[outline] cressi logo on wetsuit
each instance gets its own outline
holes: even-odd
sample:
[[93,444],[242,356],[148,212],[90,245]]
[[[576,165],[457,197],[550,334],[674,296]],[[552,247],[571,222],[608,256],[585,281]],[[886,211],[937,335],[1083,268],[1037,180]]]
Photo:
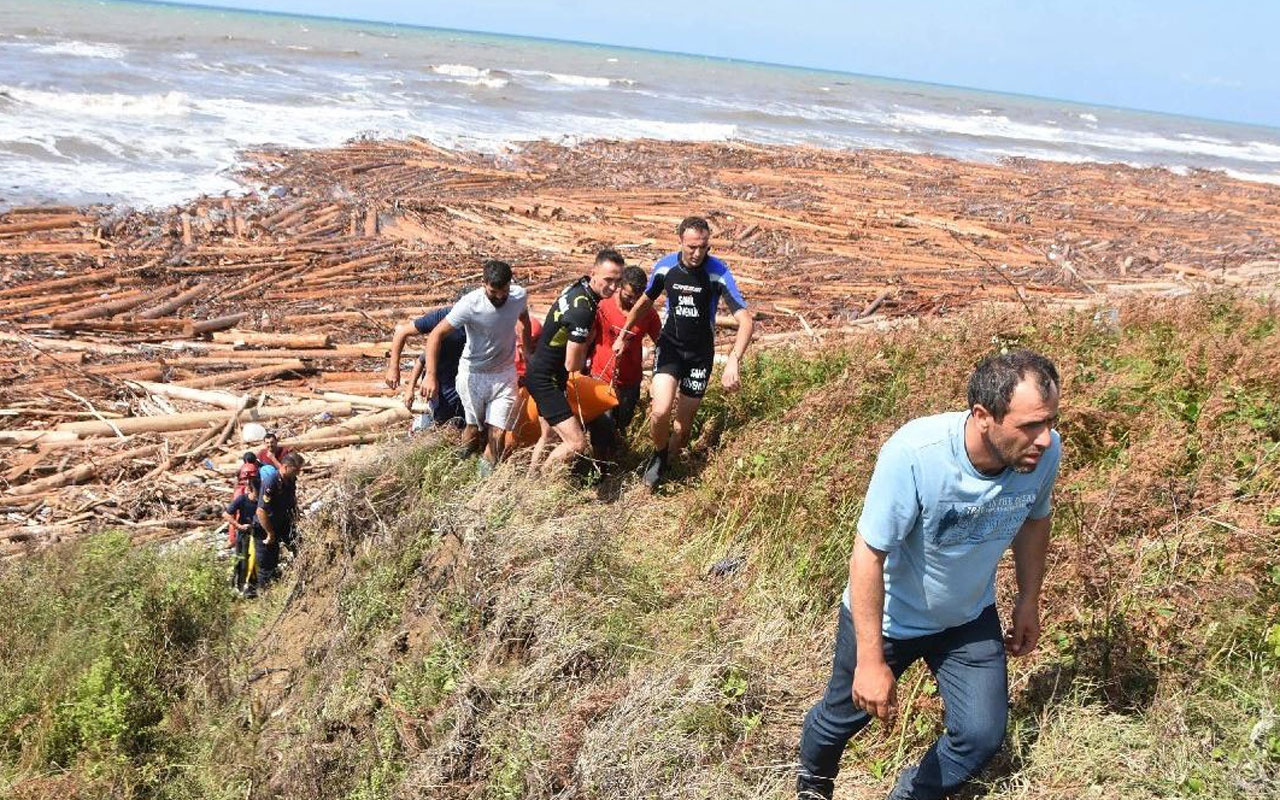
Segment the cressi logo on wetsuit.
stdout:
[[735,313],[747,306],[727,265],[720,259],[708,256],[700,267],[692,268],[686,266],[678,253],[672,253],[659,260],[654,266],[646,292],[652,301],[665,292],[667,296],[667,318],[660,338],[686,353],[704,353],[714,350],[714,319],[719,300],[723,296],[731,312]]
[[679,382],[680,393],[690,397],[701,397],[705,393],[711,373],[714,356],[714,322],[719,300],[723,295],[732,313],[745,308],[746,304],[727,265],[718,258],[708,256],[700,267],[693,268],[686,266],[678,253],[672,253],[659,260],[655,265],[645,292],[652,301],[665,292],[667,297],[667,315],[657,346],[654,373],[673,375]]
[[564,290],[554,303],[546,318],[537,348],[530,361],[529,372],[549,372],[555,374],[564,372],[565,353],[569,342],[584,343],[590,338],[600,298],[589,286],[589,278],[584,276]]

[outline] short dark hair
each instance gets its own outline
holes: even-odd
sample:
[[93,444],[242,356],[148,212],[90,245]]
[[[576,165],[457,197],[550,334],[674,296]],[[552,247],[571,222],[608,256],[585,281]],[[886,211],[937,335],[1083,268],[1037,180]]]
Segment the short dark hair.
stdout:
[[278,434],[273,430],[271,431],[267,431],[264,435],[264,439],[274,439],[278,440]]
[[624,268],[622,276],[622,283],[638,290],[642,290],[646,287],[648,280],[648,276],[642,268],[632,265]]
[[596,256],[594,264],[598,265],[605,262],[610,262],[622,267],[626,268],[626,262],[623,256],[615,249],[607,248],[599,251]]
[[483,263],[483,279],[486,284],[490,285],[501,286],[511,283],[513,273],[511,265],[506,262],[498,260],[489,260]]
[[1059,375],[1054,364],[1047,358],[1028,349],[1019,349],[1004,353],[991,355],[978,364],[969,380],[967,398],[970,409],[981,404],[999,422],[1007,412],[1014,389],[1023,379],[1030,377],[1034,378],[1042,397],[1047,398],[1060,387]]
[[698,216],[690,216],[683,219],[676,228],[677,237],[682,238],[684,233],[688,230],[692,229],[702,233],[710,234],[711,230],[708,222],[705,218]]
[[301,455],[296,452],[291,452],[286,454],[282,460],[282,465],[287,465],[296,467],[300,469],[304,465],[304,461]]
[[242,458],[245,463],[257,464],[258,462],[256,454],[251,451],[244,453]]

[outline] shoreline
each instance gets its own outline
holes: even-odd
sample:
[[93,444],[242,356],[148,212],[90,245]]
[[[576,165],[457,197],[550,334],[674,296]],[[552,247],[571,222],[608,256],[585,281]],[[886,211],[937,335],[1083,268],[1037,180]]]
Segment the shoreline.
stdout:
[[[450,151],[413,139],[364,141],[323,150],[262,150],[245,153],[245,185],[279,187],[268,196],[202,197],[169,209],[127,212],[107,207],[20,209],[0,214],[0,399],[0,467],[8,482],[0,555],[10,557],[55,538],[118,522],[121,499],[100,500],[140,480],[159,484],[161,507],[136,509],[144,521],[158,514],[169,539],[217,525],[210,513],[239,447],[221,444],[232,430],[231,408],[246,394],[259,413],[278,411],[280,428],[328,452],[317,463],[333,463],[407,417],[380,381],[392,325],[472,283],[485,257],[510,260],[536,314],[607,244],[644,268],[674,247],[674,224],[696,212],[713,221],[715,252],[728,261],[759,321],[758,346],[808,342],[979,304],[1093,304],[1129,294],[1181,294],[1204,287],[1273,293],[1280,283],[1280,188],[1199,172],[1184,176],[1162,169],[1020,160],[998,165],[887,151],[842,151],[735,143],[594,140],[570,148],[539,141],[507,154]],[[169,430],[113,436],[112,421],[136,417],[166,418]]]

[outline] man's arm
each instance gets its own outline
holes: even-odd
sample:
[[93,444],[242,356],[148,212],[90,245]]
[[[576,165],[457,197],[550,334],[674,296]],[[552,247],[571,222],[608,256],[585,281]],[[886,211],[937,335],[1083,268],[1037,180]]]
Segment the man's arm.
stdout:
[[645,312],[653,307],[653,299],[643,293],[630,310],[613,345],[613,352],[620,356],[624,351],[628,341],[634,335],[631,330],[637,321]]
[[722,375],[722,384],[726,390],[732,392],[737,390],[740,386],[740,361],[752,338],[754,326],[753,315],[746,308],[741,308],[732,313],[738,324],[734,343]]
[[428,338],[425,350],[426,359],[421,394],[424,399],[429,400],[434,398],[438,392],[437,369],[441,344],[444,338],[455,329],[448,319],[444,319],[434,328]]
[[532,336],[532,325],[527,306],[521,313],[518,319],[521,329],[521,344],[526,362],[532,357],[535,346]]
[[585,367],[589,350],[589,342],[582,342],[582,343],[570,341],[566,347],[565,365],[566,369],[569,373],[582,372]]
[[884,609],[884,564],[887,553],[871,548],[858,534],[850,561],[850,608],[855,630],[857,653],[853,685],[853,702],[880,720],[889,720],[896,711],[896,693],[895,678],[884,657],[882,629]]
[[412,411],[414,400],[414,393],[422,377],[425,370],[425,358],[420,358],[415,360],[407,390],[403,398],[406,408]]
[[1012,545],[1018,594],[1014,605],[1011,630],[1006,634],[1005,641],[1006,650],[1013,656],[1027,655],[1035,650],[1040,636],[1039,599],[1044,576],[1051,526],[1051,515],[1037,520],[1028,519],[1023,524],[1015,537]]
[[400,377],[400,360],[405,343],[410,336],[418,332],[412,320],[399,323],[394,330],[385,378],[386,385],[393,389],[399,387]]
[[256,518],[266,535],[264,538],[264,544],[269,545],[273,543],[276,535],[265,508],[260,504],[256,511]]

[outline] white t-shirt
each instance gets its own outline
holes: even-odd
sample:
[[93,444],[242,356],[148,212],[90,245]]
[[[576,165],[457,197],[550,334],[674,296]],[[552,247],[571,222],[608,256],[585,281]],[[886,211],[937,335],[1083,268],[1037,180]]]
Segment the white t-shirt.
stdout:
[[466,343],[461,358],[461,369],[473,372],[496,372],[506,369],[513,369],[517,335],[515,328],[517,321],[527,307],[527,294],[521,286],[511,284],[507,301],[496,309],[481,287],[468,293],[457,301],[445,319],[454,327],[466,331]]

